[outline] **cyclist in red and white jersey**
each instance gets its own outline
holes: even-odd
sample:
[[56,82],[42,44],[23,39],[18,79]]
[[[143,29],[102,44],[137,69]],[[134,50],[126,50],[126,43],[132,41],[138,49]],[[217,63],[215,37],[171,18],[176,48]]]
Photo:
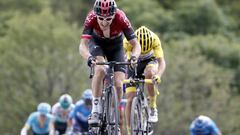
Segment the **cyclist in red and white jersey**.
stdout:
[[[86,18],[83,31],[81,37],[81,41],[79,47],[79,49],[81,56],[88,60],[88,65],[90,66],[96,62],[113,61],[124,62],[123,35],[124,35],[129,42],[133,48],[131,62],[136,63],[141,51],[141,48],[130,22],[123,11],[117,8],[116,2],[113,0],[96,0],[92,11],[90,11]],[[106,72],[105,70],[105,66],[97,65],[95,67],[95,75],[93,76],[92,83],[93,97],[92,104],[93,108],[92,109],[92,113],[88,121],[90,125],[99,123],[99,115],[101,111],[101,102],[100,98],[102,93],[101,88],[102,90],[102,81],[104,77]],[[122,93],[122,81],[125,77],[126,67],[124,66],[115,66],[115,86],[117,90],[119,101],[120,101]]]

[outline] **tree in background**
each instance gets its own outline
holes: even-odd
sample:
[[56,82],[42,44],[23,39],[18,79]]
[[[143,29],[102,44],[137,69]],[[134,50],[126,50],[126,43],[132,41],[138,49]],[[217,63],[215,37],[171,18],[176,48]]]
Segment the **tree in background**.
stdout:
[[0,103],[2,107],[0,114],[1,114],[1,120],[6,122],[0,124],[4,128],[0,128],[0,133],[11,134],[18,134],[20,130],[9,130],[13,127],[16,127],[16,129],[20,129],[26,119],[27,115],[36,108],[36,105],[40,102],[47,102],[52,103],[57,102],[58,97],[63,93],[70,93],[75,99],[80,97],[82,89],[89,87],[85,77],[87,73],[81,71],[86,70],[85,65],[80,58],[78,52],[78,40],[79,34],[77,28],[66,23],[62,20],[50,14],[49,10],[43,10],[42,12],[29,15],[23,15],[20,13],[11,19],[7,21],[6,25],[9,27],[6,32],[6,36],[3,36],[0,40],[0,50],[1,54],[0,61],[0,71],[1,69],[0,78],[0,88],[1,92],[0,97]]

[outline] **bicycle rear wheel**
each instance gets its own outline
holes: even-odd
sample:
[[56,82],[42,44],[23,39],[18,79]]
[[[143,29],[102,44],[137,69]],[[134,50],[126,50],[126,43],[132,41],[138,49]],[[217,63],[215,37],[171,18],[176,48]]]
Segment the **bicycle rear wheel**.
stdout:
[[136,97],[134,97],[132,102],[131,109],[130,121],[131,135],[141,135],[141,116],[142,118],[141,114],[142,116],[141,111],[141,105],[138,101],[138,98]]
[[108,98],[107,113],[106,115],[108,123],[107,129],[108,131],[108,135],[118,135],[118,131],[119,119],[118,102],[118,98],[117,93],[115,87],[111,87],[109,92],[108,93]]

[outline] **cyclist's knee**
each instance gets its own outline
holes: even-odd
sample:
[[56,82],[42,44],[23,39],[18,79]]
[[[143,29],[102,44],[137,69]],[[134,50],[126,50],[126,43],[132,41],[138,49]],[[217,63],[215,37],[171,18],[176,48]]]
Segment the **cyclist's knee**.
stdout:
[[152,68],[146,68],[144,72],[145,77],[148,78],[152,78],[152,76],[156,74],[155,70]]
[[99,77],[101,77],[102,75],[102,78],[105,74],[105,67],[103,66],[97,65],[95,68],[95,75]]
[[122,89],[122,86],[123,84],[121,79],[117,79],[116,77],[115,81],[115,85],[117,89]]

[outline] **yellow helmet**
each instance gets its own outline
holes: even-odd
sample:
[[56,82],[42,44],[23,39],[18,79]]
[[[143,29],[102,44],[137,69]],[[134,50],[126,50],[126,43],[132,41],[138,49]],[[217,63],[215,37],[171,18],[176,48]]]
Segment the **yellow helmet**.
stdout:
[[151,31],[152,30],[150,30],[144,26],[142,26],[136,30],[135,33],[139,42],[141,46],[141,49],[142,53],[146,53],[150,51],[152,49],[153,39],[153,35]]

